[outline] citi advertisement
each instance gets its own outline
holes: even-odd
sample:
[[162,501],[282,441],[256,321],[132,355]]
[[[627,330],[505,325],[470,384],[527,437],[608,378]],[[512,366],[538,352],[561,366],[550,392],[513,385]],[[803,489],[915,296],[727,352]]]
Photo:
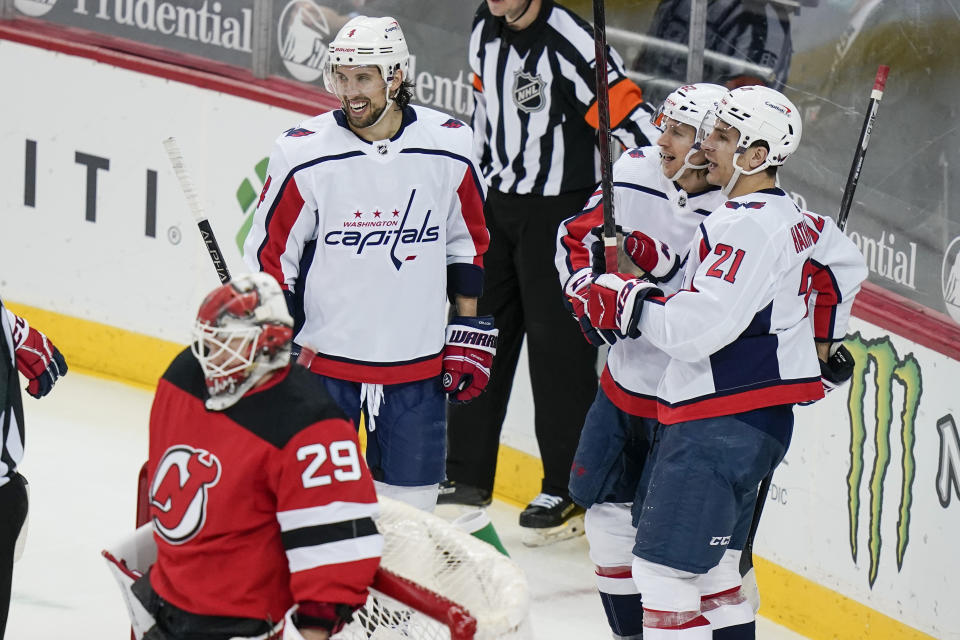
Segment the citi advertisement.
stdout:
[[960,555],[956,551],[956,534],[960,529],[960,440],[956,424],[960,413],[955,381],[960,377],[960,363],[854,318],[845,344],[857,363],[850,383],[812,406],[795,408],[795,436],[783,464],[776,471],[754,551],[787,568],[937,638],[960,638],[960,612],[956,608],[955,578],[960,574]]
[[[0,292],[9,300],[183,344],[189,341],[189,330],[201,297],[219,282],[161,142],[175,136],[231,273],[246,272],[235,238],[245,230],[246,215],[237,202],[252,205],[248,189],[261,189],[264,168],[258,161],[269,153],[276,137],[308,116],[109,65],[0,40],[0,81],[9,93],[23,98],[6,103],[4,123],[0,128],[0,208],[4,218],[0,244]],[[70,108],[63,107],[64,91],[71,95]]]

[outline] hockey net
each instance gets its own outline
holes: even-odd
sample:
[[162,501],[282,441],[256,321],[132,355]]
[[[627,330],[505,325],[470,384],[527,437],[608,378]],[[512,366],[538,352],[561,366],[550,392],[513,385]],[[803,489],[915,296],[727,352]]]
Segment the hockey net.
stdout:
[[523,572],[512,560],[501,554],[492,546],[459,529],[442,519],[396,501],[380,498],[381,513],[376,524],[385,538],[381,566],[366,605],[356,613],[354,621],[333,638],[340,640],[397,640],[401,639],[434,640],[517,640],[531,638],[528,585]]
[[[354,621],[334,636],[334,640],[528,640],[533,637],[529,619],[530,600],[527,580],[519,566],[489,544],[460,529],[443,519],[394,500],[381,497],[377,526],[384,538],[382,561],[366,604],[354,614]],[[137,516],[138,526],[148,521],[146,464],[139,477]]]

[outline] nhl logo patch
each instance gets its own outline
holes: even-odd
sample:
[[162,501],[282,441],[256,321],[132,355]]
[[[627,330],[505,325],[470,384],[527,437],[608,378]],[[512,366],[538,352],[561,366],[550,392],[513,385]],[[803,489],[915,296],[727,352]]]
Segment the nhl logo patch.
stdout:
[[545,83],[538,75],[534,76],[523,71],[516,71],[513,91],[513,98],[517,107],[524,112],[531,113],[542,110],[546,104],[546,100],[543,91]]

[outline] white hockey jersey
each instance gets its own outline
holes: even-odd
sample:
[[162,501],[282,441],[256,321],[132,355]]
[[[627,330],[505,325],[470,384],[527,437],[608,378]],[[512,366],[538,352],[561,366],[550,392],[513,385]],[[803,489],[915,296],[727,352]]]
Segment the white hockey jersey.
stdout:
[[[708,214],[726,200],[717,186],[696,194],[688,194],[662,173],[659,147],[650,146],[625,151],[613,166],[614,208],[617,224],[627,232],[637,229],[665,243],[674,251],[684,251],[696,230]],[[637,338],[620,340],[611,346],[600,382],[605,393],[618,408],[633,415],[656,418],[658,413],[656,397],[659,381],[670,357],[642,336]],[[599,240],[590,230],[603,224],[603,209],[600,189],[591,198],[582,212],[564,222],[559,228],[556,264],[562,285],[571,274],[590,265],[591,245]]]
[[812,292],[808,306],[816,342],[841,342],[845,337],[855,296],[859,292],[861,283],[868,277],[868,270],[863,256],[857,245],[844,234],[832,219],[804,211],[815,247],[807,266],[807,281]]
[[302,293],[305,320],[294,341],[318,353],[310,368],[323,375],[360,382],[392,384],[429,378],[440,374],[449,274],[451,292],[474,297],[482,290],[482,258],[489,240],[482,211],[486,188],[471,157],[472,131],[467,125],[445,114],[423,107],[406,107],[400,130],[390,139],[369,143],[350,130],[340,109],[319,115],[284,133],[278,139],[269,162],[267,179],[243,253],[248,267],[274,275],[285,290]]
[[813,281],[808,263],[814,253],[815,241],[806,217],[781,189],[771,188],[729,200],[706,218],[694,235],[684,270],[681,291],[669,296],[646,299],[638,327],[649,341],[672,356],[656,393],[660,401],[659,420],[666,424],[744,412],[762,407],[816,400],[823,396],[812,325],[807,317]]

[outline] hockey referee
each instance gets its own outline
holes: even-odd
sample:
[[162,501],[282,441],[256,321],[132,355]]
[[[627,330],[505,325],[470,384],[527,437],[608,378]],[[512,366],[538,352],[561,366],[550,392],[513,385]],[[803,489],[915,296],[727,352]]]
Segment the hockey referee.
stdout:
[[[578,212],[599,183],[600,167],[596,143],[597,113],[594,34],[590,24],[552,0],[487,0],[477,9],[469,45],[469,62],[473,73],[475,150],[489,189],[484,211],[491,241],[485,260],[486,281],[478,312],[494,316],[499,332],[499,344],[486,393],[469,404],[452,406],[449,416],[447,478],[439,502],[484,505],[491,500],[501,430],[523,339],[526,334],[535,411],[535,429],[544,470],[541,492],[520,515],[520,526],[544,530],[562,525],[578,511],[567,493],[569,471],[585,415],[597,390],[596,349],[583,339],[578,326],[564,307],[554,265],[555,245],[559,223]],[[608,54],[610,120],[614,134],[626,148],[647,146],[657,133],[649,121],[652,110],[642,101],[640,88],[625,76],[621,58],[611,50]]]
[[4,514],[0,520],[0,640],[4,637],[11,595],[13,566],[16,544],[28,510],[26,481],[17,471],[17,466],[22,458],[24,450],[24,425],[22,400],[20,394],[18,370],[28,379],[27,392],[38,399],[49,392],[58,378],[67,373],[67,365],[62,355],[43,333],[32,327],[25,320],[6,309],[0,299],[0,439],[0,514]]

